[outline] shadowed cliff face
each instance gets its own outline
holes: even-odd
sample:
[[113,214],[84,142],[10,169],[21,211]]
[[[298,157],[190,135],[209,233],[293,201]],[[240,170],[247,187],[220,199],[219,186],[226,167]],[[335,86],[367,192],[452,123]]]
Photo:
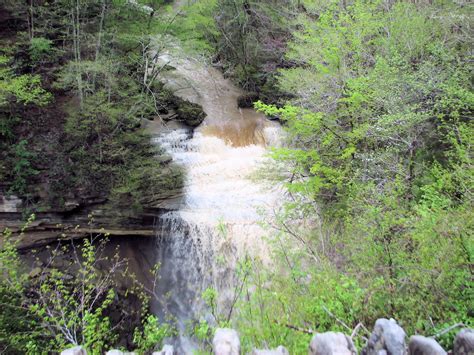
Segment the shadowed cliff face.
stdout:
[[[95,238],[96,254],[96,262],[97,274],[111,275],[115,294],[112,305],[106,309],[105,315],[110,318],[112,323],[119,325],[116,329],[119,336],[117,346],[131,349],[137,346],[133,341],[134,328],[140,327],[141,321],[140,313],[144,305],[142,300],[132,290],[137,286],[136,282],[140,283],[147,290],[153,289],[154,278],[153,269],[157,253],[155,239],[138,236],[113,236],[105,244]],[[79,260],[83,263],[84,259],[81,249],[83,245],[82,241],[66,242],[57,241],[50,244],[48,248],[39,248],[35,250],[27,250],[20,253],[21,257],[26,266],[26,270],[33,279],[47,277],[52,269],[56,268],[62,272],[66,281],[82,275],[78,272]],[[117,260],[124,264],[117,266]]]

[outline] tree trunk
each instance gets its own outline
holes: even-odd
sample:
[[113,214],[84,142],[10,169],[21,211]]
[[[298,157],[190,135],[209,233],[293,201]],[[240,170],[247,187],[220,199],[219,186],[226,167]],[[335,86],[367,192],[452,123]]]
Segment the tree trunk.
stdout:
[[107,7],[106,0],[102,0],[102,7],[100,16],[99,27],[97,42],[96,46],[95,61],[97,62],[100,52],[102,35],[104,24],[106,12]]
[[29,3],[28,18],[28,22],[29,36],[30,40],[34,38],[34,6],[33,1],[35,0],[30,0]]
[[75,0],[75,3],[71,3],[72,7],[71,16],[73,35],[73,43],[74,59],[76,63],[76,78],[80,103],[80,107],[83,108],[83,91],[82,78],[79,66],[81,60],[80,39],[80,5],[79,0]]

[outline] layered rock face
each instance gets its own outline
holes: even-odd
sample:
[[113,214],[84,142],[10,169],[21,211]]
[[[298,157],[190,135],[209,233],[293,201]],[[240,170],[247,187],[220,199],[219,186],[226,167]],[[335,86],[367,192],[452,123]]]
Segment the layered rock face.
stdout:
[[[0,185],[0,233],[7,228],[12,232],[12,237],[19,242],[18,249],[26,249],[39,247],[63,239],[79,239],[91,235],[106,234],[112,238],[116,236],[147,237],[155,237],[155,225],[157,217],[166,212],[175,210],[182,197],[182,189],[163,189],[156,194],[141,197],[141,208],[138,212],[131,208],[131,202],[120,201],[121,208],[110,204],[107,196],[95,196],[74,198],[66,201],[62,207],[43,208],[39,210],[30,210],[26,204],[16,196],[10,196]],[[163,173],[168,180],[179,181],[182,173],[167,162],[168,167],[164,168]],[[25,218],[33,213],[36,219],[25,228]],[[0,238],[0,247],[2,244],[2,238]]]
[[[27,249],[39,247],[63,239],[79,239],[92,235],[105,234],[109,236],[152,237],[156,235],[155,230],[156,219],[162,214],[171,211],[176,210],[182,198],[182,190],[183,170],[173,162],[171,157],[162,149],[158,147],[155,157],[159,172],[152,193],[139,196],[140,208],[139,212],[132,207],[132,196],[122,195],[119,201],[111,203],[109,193],[104,192],[91,195],[80,190],[63,197],[65,202],[58,206],[47,206],[41,201],[46,201],[50,192],[48,183],[39,183],[34,186],[35,194],[33,198],[40,207],[30,207],[31,203],[9,193],[9,188],[8,184],[0,182],[0,233],[7,228],[12,232],[12,237],[19,242],[18,249]],[[178,112],[173,121],[182,124],[192,132],[192,128],[200,124],[206,115],[199,105],[174,97],[173,110]],[[155,137],[161,132],[156,127],[155,122],[143,119],[142,125],[151,136],[153,142],[156,146]],[[25,218],[33,213],[36,219],[25,228]],[[3,239],[0,238],[0,247]]]
[[[2,195],[0,191],[0,232],[3,232],[7,227],[12,233],[13,240],[18,241],[18,249],[28,249],[43,246],[53,242],[62,240],[79,239],[92,235],[106,235],[112,238],[119,236],[142,237],[152,237],[156,236],[155,222],[158,215],[169,208],[174,204],[173,200],[179,198],[179,191],[174,191],[175,195],[166,196],[145,208],[139,213],[122,215],[114,213],[105,207],[106,200],[101,199],[90,201],[77,202],[76,208],[65,208],[61,210],[54,210],[43,212],[36,212],[34,221],[24,228],[25,224],[24,219],[26,211],[18,202],[16,209],[10,208],[11,204],[1,204]],[[3,241],[0,237],[0,247]]]
[[[111,193],[103,191],[91,193],[86,191],[80,186],[73,191],[68,191],[63,195],[61,204],[50,206],[48,201],[51,194],[50,182],[40,178],[32,187],[33,195],[29,197],[30,201],[11,194],[9,183],[0,181],[0,233],[6,228],[11,229],[13,238],[19,239],[19,249],[27,249],[42,246],[61,239],[64,233],[70,239],[81,239],[91,234],[106,234],[111,237],[118,236],[138,236],[149,237],[155,235],[155,226],[157,218],[164,213],[176,210],[182,201],[183,169],[176,165],[171,156],[164,151],[156,142],[156,138],[161,132],[163,126],[175,126],[188,130],[192,136],[193,129],[200,125],[207,116],[201,105],[178,96],[169,90],[164,90],[160,85],[156,88],[162,102],[160,114],[154,118],[144,119],[136,126],[141,126],[151,137],[151,141],[157,148],[154,154],[158,172],[150,193],[139,196],[140,212],[133,207],[135,196],[121,195],[118,201],[111,202]],[[36,215],[35,222],[28,225],[20,239],[20,232],[24,225],[26,217],[33,213]],[[0,237],[0,247],[2,242]]]

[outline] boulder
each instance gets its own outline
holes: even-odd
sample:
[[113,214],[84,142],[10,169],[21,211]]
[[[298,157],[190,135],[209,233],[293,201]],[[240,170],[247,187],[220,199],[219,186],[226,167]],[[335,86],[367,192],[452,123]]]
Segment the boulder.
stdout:
[[353,355],[357,354],[357,352],[352,341],[349,337],[342,333],[330,332],[317,334],[312,338],[309,349],[309,355]]
[[289,354],[288,350],[284,347],[283,346],[279,346],[275,349],[263,349],[265,350],[254,349],[251,354],[252,355],[289,355]]
[[213,340],[213,349],[214,355],[240,355],[240,340],[238,335],[236,331],[232,329],[224,328],[218,328],[215,333]]
[[437,341],[432,338],[428,338],[420,335],[415,335],[410,338],[408,347],[409,351],[409,355],[447,355],[447,352],[439,345]]
[[136,353],[134,352],[124,352],[120,350],[114,349],[113,349],[106,352],[105,355],[136,355]]
[[260,96],[256,93],[248,93],[246,94],[240,95],[237,99],[237,104],[239,108],[253,108],[254,106],[254,102],[258,101]]
[[152,355],[172,355],[174,354],[174,350],[173,346],[169,345],[164,345],[163,349],[162,350],[157,352],[153,352]]
[[362,355],[380,355],[384,354],[393,355],[406,355],[405,331],[399,326],[395,320],[391,319],[390,320],[382,318],[377,320],[367,345],[362,351]]
[[474,329],[462,329],[457,335],[454,342],[453,351],[453,355],[474,355]]
[[206,113],[205,113],[200,105],[191,102],[186,100],[180,99],[177,103],[178,109],[177,107],[176,113],[177,115],[175,119],[182,122],[191,127],[196,127],[200,125],[206,117]]
[[76,346],[62,351],[61,354],[62,355],[87,355],[87,353],[85,349],[81,346]]

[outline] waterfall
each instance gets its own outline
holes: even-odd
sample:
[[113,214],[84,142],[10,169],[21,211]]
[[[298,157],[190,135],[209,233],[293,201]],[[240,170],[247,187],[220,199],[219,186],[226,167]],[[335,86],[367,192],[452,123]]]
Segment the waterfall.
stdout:
[[194,59],[185,58],[176,53],[167,52],[161,55],[159,60],[171,65],[176,69],[162,75],[161,80],[181,97],[202,105],[207,116],[202,125],[193,131],[183,127],[163,127],[153,140],[170,154],[175,162],[183,167],[186,175],[183,200],[177,210],[168,212],[161,216],[158,227],[162,238],[158,246],[159,250],[160,276],[156,292],[162,299],[162,309],[177,320],[180,336],[177,345],[181,353],[189,353],[194,345],[185,334],[186,321],[207,315],[201,298],[202,292],[210,286],[219,292],[219,308],[225,309],[234,296],[235,277],[234,272],[238,261],[248,256],[269,262],[269,254],[265,236],[266,232],[260,225],[261,211],[271,211],[281,197],[281,190],[266,188],[251,178],[259,166],[267,159],[268,145],[276,144],[280,135],[280,125],[251,109],[237,109],[237,97],[243,93],[216,70]]

